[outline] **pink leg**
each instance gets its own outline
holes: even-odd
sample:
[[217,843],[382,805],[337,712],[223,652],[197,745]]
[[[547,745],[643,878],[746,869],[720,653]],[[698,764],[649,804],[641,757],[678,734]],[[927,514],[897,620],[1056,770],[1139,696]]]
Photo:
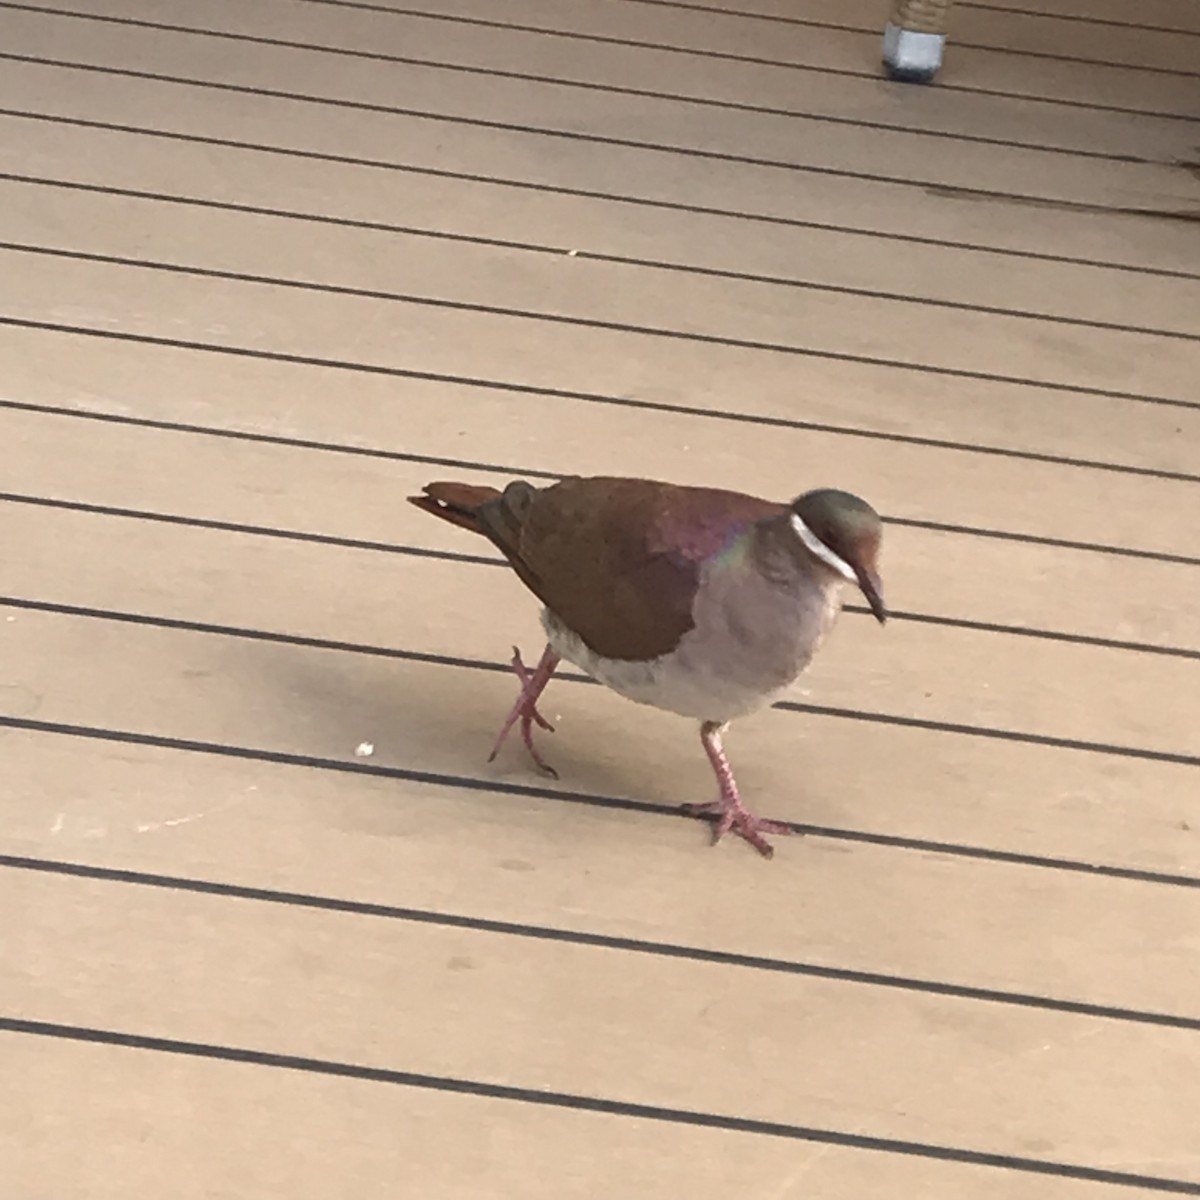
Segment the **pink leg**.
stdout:
[[494,760],[513,726],[519,719],[524,743],[538,768],[553,778],[558,778],[556,771],[543,759],[533,743],[532,728],[534,723],[549,731],[553,732],[553,726],[542,717],[536,706],[537,701],[550,679],[560,660],[548,644],[539,663],[531,674],[521,659],[519,649],[515,647],[511,666],[521,682],[521,692],[500,731],[489,757],[489,762]]
[[720,787],[720,800],[708,803],[683,805],[684,812],[697,816],[716,814],[713,839],[714,845],[730,830],[748,842],[768,859],[774,854],[773,848],[763,835],[767,833],[786,835],[794,832],[788,824],[757,817],[743,806],[729,762],[721,743],[722,724],[710,721],[701,726],[701,738]]

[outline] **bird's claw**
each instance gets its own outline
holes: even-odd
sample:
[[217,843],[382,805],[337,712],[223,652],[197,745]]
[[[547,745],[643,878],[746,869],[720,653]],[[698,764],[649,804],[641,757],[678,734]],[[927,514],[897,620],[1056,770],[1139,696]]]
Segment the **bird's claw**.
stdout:
[[511,667],[521,683],[521,691],[496,740],[488,759],[494,761],[513,726],[519,722],[523,742],[537,768],[546,775],[557,780],[559,774],[542,757],[534,745],[532,729],[535,724],[548,732],[554,732],[554,726],[541,715],[537,707],[537,700],[549,679],[558,660],[548,648],[538,669],[532,672],[523,662],[518,648],[514,646]]
[[[520,681],[522,686],[522,700],[526,699],[526,694],[532,681],[532,675],[527,666],[524,664],[518,647],[514,646],[512,659],[510,665]],[[520,706],[522,721],[529,719],[548,732],[554,732],[554,726],[541,715],[536,706],[536,700]],[[537,755],[530,746],[531,752],[537,762]],[[539,766],[545,766],[539,762]]]
[[794,834],[794,829],[787,823],[758,817],[740,805],[732,806],[721,800],[705,803],[693,803],[682,805],[685,815],[706,819],[716,818],[713,822],[712,845],[717,844],[726,834],[731,832],[742,838],[768,859],[774,855],[774,848],[764,834],[785,835]]

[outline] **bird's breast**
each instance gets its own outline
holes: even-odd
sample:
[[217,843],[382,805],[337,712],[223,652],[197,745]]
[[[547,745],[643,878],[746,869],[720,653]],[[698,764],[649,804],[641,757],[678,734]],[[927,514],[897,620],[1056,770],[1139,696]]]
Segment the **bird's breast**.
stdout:
[[694,625],[671,652],[649,660],[614,659],[597,655],[547,609],[542,620],[553,650],[602,683],[631,700],[699,720],[725,722],[748,714],[781,698],[807,666],[840,610],[840,588],[783,589],[767,580],[724,580],[717,576],[700,589],[693,613]]

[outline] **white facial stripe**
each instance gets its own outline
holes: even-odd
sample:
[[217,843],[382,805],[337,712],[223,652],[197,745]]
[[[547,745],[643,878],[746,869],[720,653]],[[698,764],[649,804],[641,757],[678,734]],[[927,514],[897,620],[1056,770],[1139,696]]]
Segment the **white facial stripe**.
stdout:
[[848,582],[857,583],[857,578],[852,567],[843,559],[822,542],[799,516],[794,513],[791,516],[791,526],[808,550],[839,574]]

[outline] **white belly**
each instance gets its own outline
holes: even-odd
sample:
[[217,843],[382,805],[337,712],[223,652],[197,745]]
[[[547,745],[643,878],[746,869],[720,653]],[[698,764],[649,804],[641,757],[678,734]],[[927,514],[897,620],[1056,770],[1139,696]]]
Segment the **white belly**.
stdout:
[[702,721],[726,722],[754,711],[772,702],[787,690],[787,686],[765,692],[758,688],[707,670],[698,670],[677,652],[644,662],[608,659],[595,654],[576,636],[552,619],[543,618],[550,644],[556,653],[614,691],[631,700]]
[[631,700],[702,721],[727,722],[766,707],[786,694],[806,667],[840,610],[840,588],[832,588],[805,601],[797,598],[793,622],[766,639],[758,639],[737,624],[725,621],[719,604],[696,613],[697,624],[682,639],[674,651],[650,661],[612,660],[596,654],[548,610],[543,610],[542,623],[553,651],[608,687]]

